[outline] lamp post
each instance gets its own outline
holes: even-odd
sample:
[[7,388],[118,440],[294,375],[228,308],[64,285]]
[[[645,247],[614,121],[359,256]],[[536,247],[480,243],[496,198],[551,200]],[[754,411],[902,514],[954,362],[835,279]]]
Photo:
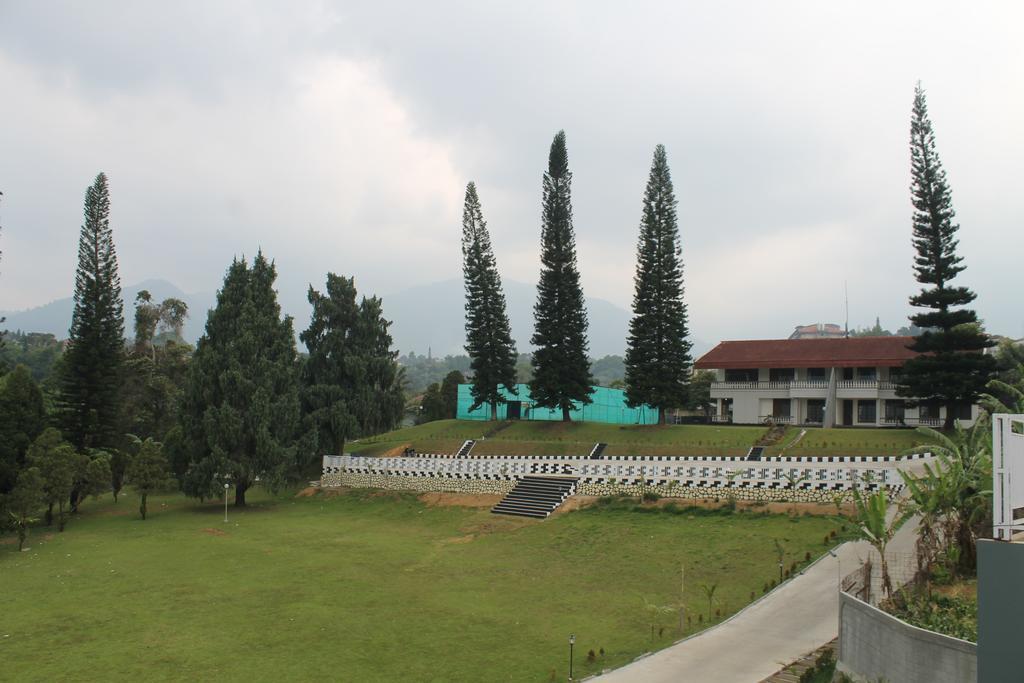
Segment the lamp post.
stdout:
[[575,641],[575,635],[571,634],[569,637],[570,652],[569,665],[569,681],[573,681],[573,649]]
[[225,507],[224,514],[225,512],[224,521],[226,524],[228,521],[228,496],[229,484],[225,482],[224,487],[224,505]]

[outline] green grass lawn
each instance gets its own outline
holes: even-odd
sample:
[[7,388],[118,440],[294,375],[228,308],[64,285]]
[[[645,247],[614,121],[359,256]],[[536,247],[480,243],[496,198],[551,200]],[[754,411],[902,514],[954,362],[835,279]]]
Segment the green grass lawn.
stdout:
[[[718,583],[714,606],[724,616],[737,610],[777,574],[773,538],[781,539],[792,561],[824,552],[823,538],[836,524],[827,518],[756,514],[639,512],[626,509],[594,508],[560,515],[542,522],[495,516],[479,508],[428,507],[409,494],[353,491],[344,496],[301,498],[255,494],[248,510],[230,510],[230,523],[223,523],[223,507],[171,496],[152,500],[150,520],[137,519],[135,498],[124,496],[119,504],[89,501],[62,535],[35,528],[26,552],[18,553],[9,536],[0,539],[0,573],[5,589],[0,621],[0,658],[6,680],[153,680],[544,681],[567,678],[567,636],[576,633],[576,675],[624,664],[642,652],[666,646],[678,637],[675,612],[656,614],[645,605],[674,605],[679,597],[679,563],[686,563],[687,601],[696,632],[698,612],[708,621],[708,604],[700,585]],[[588,664],[588,650],[607,653]]]
[[752,443],[765,433],[764,427],[693,425],[644,426],[580,423],[514,421],[509,423],[502,423],[444,420],[398,430],[346,445],[351,452],[367,455],[377,455],[410,446],[422,453],[454,453],[466,439],[478,439],[473,455],[587,455],[596,442],[609,443],[606,453],[610,455],[741,455],[746,453]]
[[[817,455],[897,455],[922,444],[932,442],[930,438],[908,429],[882,429],[860,428],[832,429],[806,428],[807,433],[797,444],[784,450],[786,456]],[[778,455],[783,452],[783,448],[797,438],[802,428],[788,428],[782,440],[775,446],[768,450],[768,455]]]
[[[444,420],[398,430],[347,444],[346,449],[362,455],[398,454],[407,446],[421,453],[455,453],[467,438],[479,440],[473,450],[473,455],[551,455],[586,456],[596,442],[608,443],[607,455],[743,455],[767,431],[761,426],[680,425],[658,426],[640,426],[591,423],[533,422],[528,421],[498,422]],[[808,428],[806,436],[792,448],[783,448],[794,440],[801,430],[794,427],[787,430],[782,440],[768,450],[767,455],[895,455],[928,440],[911,429],[829,429]]]

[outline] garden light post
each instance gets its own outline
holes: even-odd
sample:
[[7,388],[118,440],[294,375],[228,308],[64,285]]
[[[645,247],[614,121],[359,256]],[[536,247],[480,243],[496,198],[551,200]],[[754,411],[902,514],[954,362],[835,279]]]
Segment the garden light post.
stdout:
[[227,523],[228,521],[228,496],[229,484],[225,482],[224,487],[224,501],[225,511],[224,522]]
[[573,679],[573,648],[575,641],[575,635],[571,634],[569,637],[570,652],[569,665],[569,680],[572,681]]

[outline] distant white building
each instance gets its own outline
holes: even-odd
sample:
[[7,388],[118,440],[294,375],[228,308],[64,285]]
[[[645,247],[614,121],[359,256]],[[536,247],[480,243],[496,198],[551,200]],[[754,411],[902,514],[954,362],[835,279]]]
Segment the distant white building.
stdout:
[[843,328],[836,324],[830,323],[818,323],[810,325],[797,326],[788,339],[830,338],[840,338],[848,336]]
[[[910,408],[907,400],[896,395],[896,386],[903,363],[918,354],[908,348],[914,337],[821,338],[772,340],[724,341],[696,361],[695,369],[715,371],[716,378],[711,387],[711,398],[716,404],[718,421],[745,424],[762,423],[769,419],[782,424],[825,426],[942,426],[946,408],[935,402],[922,402]],[[965,405],[958,409],[957,419],[970,424],[978,415],[978,406]]]

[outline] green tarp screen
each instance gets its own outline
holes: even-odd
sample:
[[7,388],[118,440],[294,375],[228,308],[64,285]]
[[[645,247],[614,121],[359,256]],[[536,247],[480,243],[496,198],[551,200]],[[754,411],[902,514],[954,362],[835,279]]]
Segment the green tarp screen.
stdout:
[[[572,420],[616,424],[657,424],[657,409],[648,406],[629,407],[626,403],[624,393],[619,389],[595,386],[591,404],[579,406],[570,412]],[[544,421],[560,421],[562,417],[561,410],[534,407],[527,384],[517,384],[515,394],[502,387],[502,394],[505,400],[498,403],[498,420],[513,419]],[[488,420],[490,416],[490,405],[484,405],[470,411],[473,401],[470,391],[471,384],[460,384],[458,390],[457,420]]]

